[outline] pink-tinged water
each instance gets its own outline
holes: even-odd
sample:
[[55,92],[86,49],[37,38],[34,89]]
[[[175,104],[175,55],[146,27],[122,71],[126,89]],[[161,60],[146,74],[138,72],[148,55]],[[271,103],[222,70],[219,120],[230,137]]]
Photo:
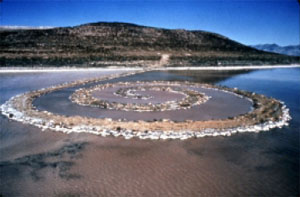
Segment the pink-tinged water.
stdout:
[[[43,131],[29,125],[24,125],[0,116],[0,194],[4,196],[299,196],[299,119],[300,115],[299,106],[300,79],[294,76],[299,76],[300,70],[296,69],[288,70],[281,69],[268,71],[256,71],[252,73],[234,76],[221,84],[266,94],[285,101],[290,109],[293,119],[288,127],[261,133],[249,133],[237,134],[230,137],[210,137],[181,141],[177,140],[161,141],[140,140],[136,139],[126,140],[121,138],[103,137],[87,134],[66,134],[49,131]],[[16,92],[20,93],[32,89],[38,89],[44,82],[36,83],[41,79],[46,79],[38,75],[26,77],[27,73],[21,77],[14,75],[6,76],[0,75],[1,82],[0,89],[2,103]],[[269,74],[282,77],[271,80],[260,77]],[[165,73],[157,76],[175,79],[176,75]],[[55,84],[57,79],[51,73],[51,83]],[[61,73],[58,77],[65,77]]]

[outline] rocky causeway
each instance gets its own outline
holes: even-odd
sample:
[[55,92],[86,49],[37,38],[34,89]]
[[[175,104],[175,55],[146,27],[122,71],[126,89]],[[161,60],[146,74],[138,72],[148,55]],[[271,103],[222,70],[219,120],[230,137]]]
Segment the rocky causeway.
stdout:
[[[92,133],[97,135],[108,136],[123,136],[126,140],[135,137],[142,139],[179,139],[183,140],[189,138],[220,135],[227,136],[239,132],[253,132],[266,131],[276,127],[281,127],[287,125],[290,118],[289,111],[286,107],[283,102],[254,93],[207,84],[203,84],[187,82],[162,82],[158,81],[133,83],[131,82],[107,84],[96,86],[89,89],[78,89],[69,99],[80,104],[93,105],[98,108],[102,100],[92,97],[90,93],[98,89],[104,89],[110,87],[120,87],[113,95],[117,97],[120,96],[126,101],[129,95],[135,100],[141,100],[145,103],[137,105],[125,103],[121,104],[115,102],[105,101],[104,104],[117,111],[123,108],[126,110],[136,110],[143,114],[148,112],[143,110],[153,111],[159,110],[162,114],[164,110],[176,110],[183,107],[187,111],[195,105],[203,105],[210,98],[202,93],[195,90],[198,87],[215,90],[218,93],[232,94],[238,97],[248,100],[252,103],[252,109],[247,113],[236,116],[223,119],[201,120],[195,120],[175,121],[171,119],[163,119],[150,121],[142,120],[130,121],[125,118],[116,120],[109,118],[94,118],[78,116],[65,116],[45,111],[38,110],[32,103],[37,97],[62,89],[70,87],[75,87],[84,84],[118,78],[119,77],[133,75],[145,71],[135,71],[119,74],[114,74],[107,77],[76,81],[38,90],[15,96],[1,106],[1,112],[9,118],[15,120],[28,124],[34,125],[44,130],[48,129],[65,133],[78,132]],[[161,93],[168,92],[174,92],[177,94],[183,94],[184,99],[174,100],[169,102],[150,105],[146,102],[151,96],[146,98],[135,93],[130,95],[128,90],[135,91],[146,91],[153,90]],[[104,107],[102,102],[101,107]]]

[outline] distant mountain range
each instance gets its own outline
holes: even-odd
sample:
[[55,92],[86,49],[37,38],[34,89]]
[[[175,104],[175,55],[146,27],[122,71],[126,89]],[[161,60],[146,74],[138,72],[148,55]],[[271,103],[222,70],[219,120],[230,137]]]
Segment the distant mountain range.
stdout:
[[276,64],[288,64],[299,62],[299,58],[267,52],[264,52],[242,44],[221,35],[204,31],[189,31],[181,29],[174,29],[176,30],[142,26],[134,24],[124,23],[97,22],[72,27],[48,28],[35,29],[29,28],[7,28],[0,30],[0,66],[93,66],[97,67],[108,66],[160,66],[211,66]]
[[0,31],[11,30],[27,30],[42,29],[49,29],[54,28],[56,27],[48,26],[0,26]]
[[251,45],[251,47],[256,48],[256,49],[265,51],[270,52],[281,54],[289,55],[294,56],[300,56],[300,45],[296,45],[280,46],[276,44],[260,44],[258,45]]

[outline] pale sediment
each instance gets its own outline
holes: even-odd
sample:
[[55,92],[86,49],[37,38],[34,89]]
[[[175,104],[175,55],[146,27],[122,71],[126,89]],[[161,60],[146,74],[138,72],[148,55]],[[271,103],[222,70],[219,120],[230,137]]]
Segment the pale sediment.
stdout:
[[[139,71],[144,70],[146,66],[144,67],[137,67],[139,66],[133,67],[129,62],[125,64],[131,65],[130,67],[118,66],[109,66],[101,68],[89,67],[79,68],[81,67],[68,67],[70,66],[62,67],[38,67],[38,66],[33,68],[21,67],[1,67],[0,69],[0,73],[19,73],[38,72],[65,72],[76,71],[80,72],[97,71],[112,71],[117,70],[117,71],[121,70],[126,71]],[[247,65],[241,66],[243,65],[237,66],[239,65],[231,66],[192,66],[194,67],[181,66],[171,67],[173,66],[156,67],[150,69],[153,70],[189,70],[252,70],[263,69],[286,68],[299,68],[300,66],[299,64],[290,64],[286,65],[282,64],[284,65],[253,65],[245,66]],[[122,65],[125,63],[118,62],[103,62],[102,64],[112,65],[116,65],[120,64]],[[145,61],[144,61],[138,63],[145,63]]]
[[239,132],[253,132],[266,131],[270,129],[287,125],[290,118],[289,111],[283,103],[275,99],[256,94],[235,89],[231,89],[224,87],[218,87],[206,84],[201,84],[186,82],[175,82],[193,86],[201,85],[201,87],[217,89],[221,91],[225,91],[250,100],[253,102],[253,110],[245,114],[230,118],[218,120],[196,121],[187,120],[180,122],[176,122],[171,120],[165,119],[158,121],[131,121],[113,120],[108,118],[100,119],[77,116],[66,116],[54,114],[50,112],[36,110],[32,103],[34,99],[42,95],[61,89],[93,82],[101,81],[138,73],[137,72],[113,75],[99,79],[83,80],[42,89],[15,96],[1,106],[2,113],[11,119],[36,126],[43,129],[49,129],[66,133],[79,132],[91,133],[104,136],[123,136],[126,140],[135,137],[142,139],[186,139],[194,137],[215,136],[221,135],[226,136]]

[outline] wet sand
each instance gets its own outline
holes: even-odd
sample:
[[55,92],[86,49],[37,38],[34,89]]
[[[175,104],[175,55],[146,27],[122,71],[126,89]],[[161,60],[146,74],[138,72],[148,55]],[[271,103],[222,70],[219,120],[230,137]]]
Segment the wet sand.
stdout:
[[[1,115],[0,148],[0,193],[4,196],[154,196],[275,196],[299,196],[299,140],[297,116],[289,129],[277,129],[264,133],[237,134],[230,137],[212,137],[182,141],[158,141],[131,139],[133,140],[125,140],[121,138],[104,137],[86,134],[66,134],[49,131],[43,132],[34,127],[9,120]],[[21,84],[17,80],[7,86],[1,88],[1,103],[12,95],[11,90],[20,91],[27,91],[26,87],[39,89],[38,85],[33,78],[31,82],[22,83],[23,88],[19,90],[15,89]],[[6,85],[14,79],[5,80]]]

